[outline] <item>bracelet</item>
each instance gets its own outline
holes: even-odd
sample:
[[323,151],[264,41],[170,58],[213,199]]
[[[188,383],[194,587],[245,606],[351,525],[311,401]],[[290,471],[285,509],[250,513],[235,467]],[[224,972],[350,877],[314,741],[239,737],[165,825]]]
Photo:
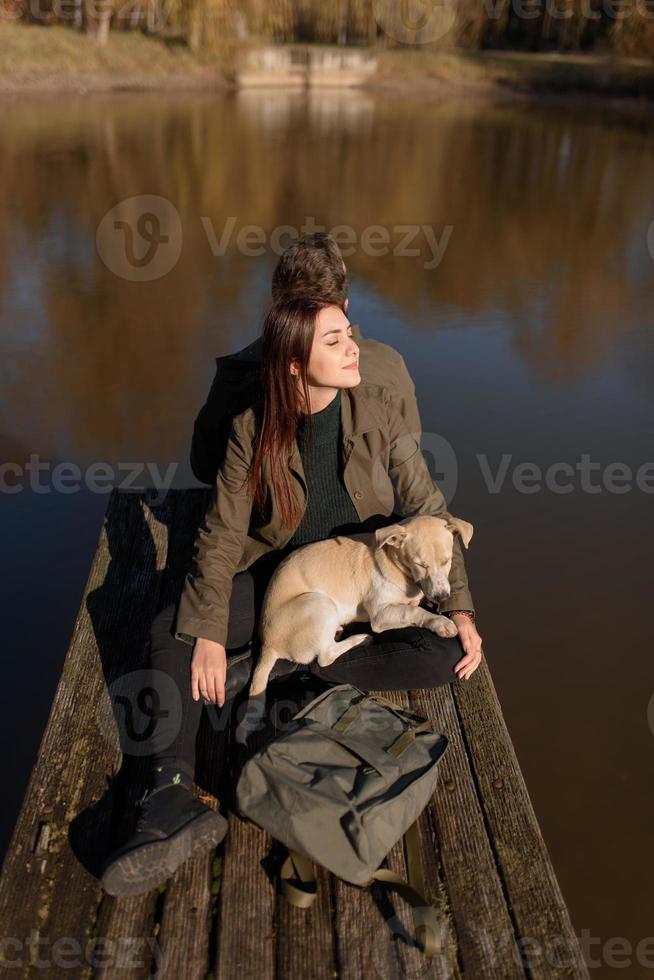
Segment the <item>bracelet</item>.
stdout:
[[450,610],[443,614],[451,618],[455,614],[459,615],[463,615],[467,617],[474,623],[475,621],[475,612],[468,610]]

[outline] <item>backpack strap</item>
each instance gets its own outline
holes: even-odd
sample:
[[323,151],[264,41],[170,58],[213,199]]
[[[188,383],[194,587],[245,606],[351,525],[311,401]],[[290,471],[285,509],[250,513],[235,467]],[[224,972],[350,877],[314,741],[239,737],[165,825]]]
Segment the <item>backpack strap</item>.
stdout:
[[404,837],[408,877],[408,881],[388,869],[379,869],[372,877],[372,881],[378,881],[390,887],[395,888],[411,907],[414,926],[414,942],[427,958],[431,958],[442,952],[441,921],[436,908],[428,903],[425,897],[425,886],[421,860],[420,845],[417,822],[414,822],[406,831]]
[[363,694],[359,697],[353,699],[351,703],[344,713],[332,726],[335,731],[344,733],[348,728],[360,714],[368,701],[374,700],[386,707],[395,714],[403,721],[409,720],[417,723],[421,723],[425,721],[420,715],[410,711],[379,695]]
[[403,732],[385,751],[390,755],[396,758],[402,754],[414,740],[417,734],[427,731],[431,732],[435,731],[434,722],[430,720],[425,720]]
[[[425,891],[417,826],[415,822],[408,829],[404,836],[408,874],[408,881],[388,869],[378,869],[367,884],[377,882],[395,890],[411,905],[414,924],[414,942],[427,958],[432,958],[442,951],[440,932],[440,918],[435,907],[428,904],[424,896]],[[313,904],[317,896],[317,885],[312,862],[296,851],[288,850],[288,855],[283,864],[280,873],[280,882],[283,895],[295,907],[307,909]]]
[[288,850],[288,855],[282,865],[279,876],[283,896],[294,906],[300,908],[309,908],[314,902],[317,896],[317,885],[312,862],[299,852],[292,850]]

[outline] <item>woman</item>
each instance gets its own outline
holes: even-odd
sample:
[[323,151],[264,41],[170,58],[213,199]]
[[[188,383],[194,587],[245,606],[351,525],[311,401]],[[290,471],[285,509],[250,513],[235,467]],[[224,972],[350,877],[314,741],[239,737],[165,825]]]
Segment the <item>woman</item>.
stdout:
[[[385,389],[362,381],[358,366],[359,352],[343,309],[313,300],[295,300],[274,304],[266,318],[262,332],[263,398],[235,418],[213,501],[197,534],[194,566],[187,576],[178,607],[170,606],[156,617],[151,634],[152,687],[164,689],[171,678],[181,698],[181,710],[161,711],[153,741],[152,772],[135,835],[107,861],[102,883],[111,894],[125,895],[147,890],[169,877],[184,859],[218,843],[226,832],[225,818],[201,804],[191,793],[195,769],[195,742],[204,703],[223,707],[249,681],[251,640],[257,638],[257,618],[264,589],[278,562],[296,547],[337,534],[361,533],[396,521],[393,505],[398,499],[401,516],[417,513],[446,515],[444,498],[431,478],[419,448]],[[311,672],[325,681],[385,690],[433,687],[470,676],[481,660],[481,638],[477,631],[460,545],[456,540],[450,577],[451,597],[439,607],[456,622],[460,635],[447,640],[417,626],[383,631],[362,647],[355,647],[326,668],[310,665]],[[272,677],[295,670],[297,665],[279,660]]]

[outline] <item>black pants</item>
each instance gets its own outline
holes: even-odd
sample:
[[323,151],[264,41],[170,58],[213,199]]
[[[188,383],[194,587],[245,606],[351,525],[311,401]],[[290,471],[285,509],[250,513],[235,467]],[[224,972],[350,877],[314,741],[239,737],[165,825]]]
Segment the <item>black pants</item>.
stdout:
[[[289,661],[278,660],[271,675],[271,681],[297,669],[304,670],[330,684],[348,683],[365,690],[406,690],[437,687],[458,679],[452,668],[464,655],[458,637],[441,638],[426,628],[402,627],[373,634],[368,623],[354,623],[344,629],[341,639],[355,632],[369,632],[373,640],[346,652],[328,667],[322,668],[316,663],[299,668]],[[191,645],[175,638],[172,631],[176,615],[176,604],[163,609],[152,622],[150,642],[150,661],[152,686],[158,693],[159,709],[156,728],[149,741],[153,765],[175,765],[193,777],[195,773],[195,745],[203,710],[216,712],[212,726],[219,729],[232,702],[227,700],[222,708],[192,700],[190,669],[193,649]],[[228,634],[225,646],[229,673],[230,662],[245,656],[252,642],[255,657],[258,652],[258,617],[265,588],[278,560],[259,560],[249,569],[234,575],[229,611]]]

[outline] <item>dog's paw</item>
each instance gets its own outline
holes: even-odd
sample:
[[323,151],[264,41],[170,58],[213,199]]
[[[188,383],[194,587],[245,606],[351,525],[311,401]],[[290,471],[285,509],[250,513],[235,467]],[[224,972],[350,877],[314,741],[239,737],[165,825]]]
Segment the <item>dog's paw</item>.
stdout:
[[440,636],[444,638],[448,638],[456,636],[458,633],[458,629],[455,623],[450,618],[443,616],[438,616],[434,623],[434,631]]

